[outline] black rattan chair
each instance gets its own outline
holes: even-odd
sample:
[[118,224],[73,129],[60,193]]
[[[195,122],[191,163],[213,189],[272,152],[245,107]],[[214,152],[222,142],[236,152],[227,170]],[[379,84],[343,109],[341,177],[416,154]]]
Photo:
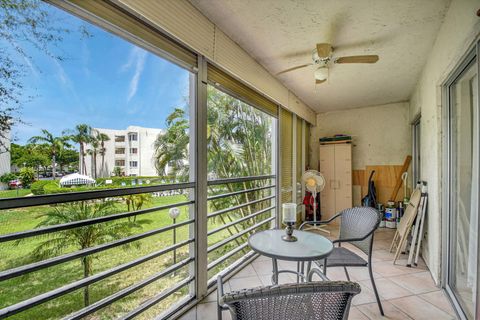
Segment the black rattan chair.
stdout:
[[[382,306],[375,283],[372,271],[372,252],[374,232],[378,227],[381,220],[381,215],[376,209],[369,207],[354,207],[342,211],[328,220],[318,222],[308,221],[303,223],[299,229],[303,229],[304,226],[315,224],[327,224],[337,218],[340,218],[340,231],[339,238],[333,241],[334,244],[338,242],[338,247],[334,247],[333,251],[326,259],[314,262],[321,268],[323,268],[323,272],[326,276],[327,271],[327,267],[343,267],[348,280],[351,280],[346,267],[368,267],[370,277],[375,295],[381,315],[384,315]],[[355,253],[341,246],[345,242],[349,243],[358,248],[366,254],[368,258],[366,260]]]
[[222,277],[219,275],[217,292],[218,296],[218,319],[222,320],[222,310],[229,310],[233,320],[305,320],[309,319],[324,320],[347,320],[352,298],[362,290],[357,283],[341,281],[329,281],[283,284],[236,291],[224,294],[223,289]]

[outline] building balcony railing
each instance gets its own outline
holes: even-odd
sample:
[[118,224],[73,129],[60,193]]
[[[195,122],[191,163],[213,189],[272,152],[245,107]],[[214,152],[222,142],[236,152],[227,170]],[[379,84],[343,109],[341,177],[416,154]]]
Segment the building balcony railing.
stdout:
[[248,236],[258,230],[269,228],[275,224],[276,208],[275,203],[276,199],[275,178],[274,174],[265,176],[219,179],[208,182],[209,190],[208,202],[210,211],[207,216],[209,221],[207,254],[208,258],[208,273],[209,277],[208,286],[212,287],[216,282],[216,277],[220,272],[227,277],[229,272],[234,271],[236,267],[241,265],[254,256],[254,252],[248,248]]
[[[197,295],[195,283],[197,272],[208,272],[208,286],[213,287],[218,273],[231,272],[254,255],[247,245],[248,236],[257,230],[268,228],[274,225],[276,211],[275,206],[276,193],[275,175],[266,176],[223,179],[208,182],[208,235],[196,235],[195,186],[193,182],[44,195],[0,200],[0,214],[16,213],[29,207],[41,212],[73,213],[70,208],[85,209],[85,216],[79,213],[68,221],[53,223],[36,228],[17,229],[12,225],[11,232],[0,235],[0,252],[7,246],[23,247],[27,253],[33,246],[45,246],[49,241],[100,230],[104,230],[104,235],[98,234],[99,240],[79,248],[74,241],[37,259],[2,257],[8,262],[0,265],[0,288],[15,288],[16,296],[10,297],[8,305],[0,304],[0,320],[16,314],[30,318],[44,310],[55,313],[54,318],[80,319],[89,315],[102,317],[106,315],[128,319],[141,315],[147,318],[170,315],[194,300]],[[208,258],[207,270],[196,270],[196,242],[199,236],[207,238],[208,246],[205,251]],[[146,201],[142,208],[130,206],[127,200],[133,197]],[[168,214],[171,208],[180,208],[181,215],[173,221]],[[107,213],[95,212],[94,208],[102,208],[110,205],[114,208]],[[70,307],[59,310],[54,309],[63,304]],[[121,304],[126,298],[130,303]],[[115,231],[116,237],[108,233]]]

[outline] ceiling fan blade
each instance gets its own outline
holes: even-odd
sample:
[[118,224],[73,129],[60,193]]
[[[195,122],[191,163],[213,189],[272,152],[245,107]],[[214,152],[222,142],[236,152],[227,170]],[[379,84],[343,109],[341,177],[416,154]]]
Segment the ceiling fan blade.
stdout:
[[326,80],[327,79],[323,80],[319,80],[317,78],[315,83],[318,84],[324,83]]
[[316,46],[317,52],[319,57],[322,58],[326,58],[330,57],[333,51],[333,49],[331,45],[327,43],[318,43]]
[[379,56],[377,55],[361,55],[357,56],[350,56],[340,57],[335,60],[335,63],[340,63],[338,64],[345,63],[375,63],[379,60]]
[[310,63],[306,64],[290,68],[282,71],[276,74],[277,75],[283,74],[288,72],[303,68],[309,66],[313,65],[313,63]]

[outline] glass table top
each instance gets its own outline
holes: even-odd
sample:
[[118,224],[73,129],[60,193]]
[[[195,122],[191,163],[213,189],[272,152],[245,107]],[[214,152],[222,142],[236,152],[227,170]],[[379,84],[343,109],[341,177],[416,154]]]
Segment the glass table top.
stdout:
[[281,236],[285,235],[285,230],[281,229],[268,230],[260,231],[250,236],[248,242],[251,248],[258,253],[273,258],[282,260],[301,261],[309,261],[322,259],[329,255],[333,248],[332,242],[322,235],[310,232],[294,230],[293,234],[298,240],[294,242],[289,242],[282,240]]

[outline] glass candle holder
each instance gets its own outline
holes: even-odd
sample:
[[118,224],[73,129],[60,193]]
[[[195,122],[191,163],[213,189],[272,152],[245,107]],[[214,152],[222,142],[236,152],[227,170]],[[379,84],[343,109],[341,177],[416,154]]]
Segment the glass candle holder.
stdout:
[[297,241],[297,239],[293,234],[293,228],[296,222],[296,217],[297,205],[294,203],[286,203],[282,204],[282,209],[283,221],[287,226],[285,230],[286,231],[286,235],[282,236],[283,241],[292,242]]

